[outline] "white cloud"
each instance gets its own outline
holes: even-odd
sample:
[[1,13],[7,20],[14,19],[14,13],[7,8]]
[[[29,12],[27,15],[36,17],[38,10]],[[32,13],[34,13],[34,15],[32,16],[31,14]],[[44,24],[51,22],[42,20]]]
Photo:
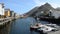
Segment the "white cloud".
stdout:
[[[42,0],[33,0],[36,4],[36,6],[40,6],[46,3],[47,2],[53,7],[55,8],[60,7],[60,5],[56,3],[55,3],[51,0],[48,1],[48,0],[45,1],[44,0],[40,1]],[[43,1],[44,1],[45,2],[41,2]],[[50,2],[49,3],[49,1],[50,1]],[[52,2],[54,3],[51,3]]]
[[36,6],[40,6],[44,4],[46,2],[42,3],[44,2],[40,2],[40,0],[33,0],[36,4]]
[[41,2],[38,0],[32,0],[37,4],[39,4]]
[[53,7],[55,8],[60,7],[60,5],[55,3],[50,3],[52,6]]

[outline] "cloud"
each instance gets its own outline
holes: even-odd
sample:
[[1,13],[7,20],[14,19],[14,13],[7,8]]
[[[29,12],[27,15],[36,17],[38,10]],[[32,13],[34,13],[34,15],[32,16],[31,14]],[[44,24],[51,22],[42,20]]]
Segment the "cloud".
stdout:
[[40,6],[46,3],[44,2],[39,1],[41,0],[33,0],[36,4],[36,6]]
[[40,2],[40,0],[32,0],[37,4],[41,3]]
[[56,3],[50,3],[52,6],[53,7],[55,8],[60,7],[60,5]]
[[[47,2],[53,7],[55,8],[60,7],[60,5],[56,2],[54,2],[54,0],[33,0],[36,4],[36,6],[40,6],[46,3]],[[56,1],[58,0],[55,0]]]

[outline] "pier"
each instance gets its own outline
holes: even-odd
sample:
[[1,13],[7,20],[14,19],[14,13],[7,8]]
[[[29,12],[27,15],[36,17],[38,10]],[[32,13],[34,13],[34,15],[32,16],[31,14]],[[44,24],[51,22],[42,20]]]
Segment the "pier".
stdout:
[[1,28],[11,22],[17,18],[11,17],[8,18],[6,18],[0,19],[0,28]]

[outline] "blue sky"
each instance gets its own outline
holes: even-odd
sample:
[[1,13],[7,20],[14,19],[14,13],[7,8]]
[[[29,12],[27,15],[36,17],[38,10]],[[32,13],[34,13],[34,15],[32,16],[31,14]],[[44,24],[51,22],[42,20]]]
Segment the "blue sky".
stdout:
[[10,8],[11,10],[15,10],[13,11],[19,14],[23,14],[27,12],[36,6],[40,6],[46,3],[47,2],[53,6],[51,7],[57,8],[55,7],[60,7],[60,0],[0,0],[0,4],[2,1],[5,5],[5,8]]

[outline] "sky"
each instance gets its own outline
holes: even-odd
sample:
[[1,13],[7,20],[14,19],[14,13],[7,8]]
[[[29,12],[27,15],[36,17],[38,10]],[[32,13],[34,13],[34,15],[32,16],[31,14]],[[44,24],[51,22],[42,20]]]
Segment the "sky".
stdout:
[[0,0],[0,3],[4,3],[5,7],[5,8],[9,8],[15,12],[19,14],[23,14],[26,13],[32,9],[37,6],[40,6],[46,3],[48,3],[52,5],[52,7],[57,8],[55,7],[60,7],[60,0]]

